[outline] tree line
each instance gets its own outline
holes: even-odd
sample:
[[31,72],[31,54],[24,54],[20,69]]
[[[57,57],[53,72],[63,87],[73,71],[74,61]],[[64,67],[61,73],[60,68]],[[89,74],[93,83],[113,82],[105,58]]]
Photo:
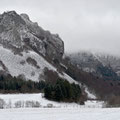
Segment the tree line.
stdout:
[[[57,73],[50,70],[46,70],[46,75],[45,75],[47,79],[44,81],[39,81],[37,82],[29,80],[24,80],[20,78],[9,76],[0,76],[0,93],[35,93],[44,92],[44,97],[47,99],[57,101],[72,102],[76,102],[80,101],[80,99],[82,95],[82,91],[79,85],[74,83],[70,83],[66,80],[59,77]],[[53,75],[52,76],[52,77],[49,76]],[[50,80],[47,80],[48,79]]]
[[45,87],[45,82],[43,81],[36,82],[29,80],[24,80],[20,78],[9,76],[2,76],[1,74],[0,79],[0,93],[31,93],[38,92],[42,92]]

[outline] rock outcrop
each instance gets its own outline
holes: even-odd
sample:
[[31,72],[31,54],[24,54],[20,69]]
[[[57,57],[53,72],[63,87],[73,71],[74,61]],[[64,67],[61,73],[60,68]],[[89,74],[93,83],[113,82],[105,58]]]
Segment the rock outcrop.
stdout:
[[22,76],[22,78],[29,79],[36,81],[40,80],[43,78],[41,77],[44,73],[44,68],[47,68],[51,70],[56,71],[57,69],[51,64],[56,58],[59,62],[61,60],[64,53],[64,44],[58,34],[53,34],[48,31],[43,30],[38,24],[31,21],[28,15],[24,14],[19,15],[14,11],[8,11],[10,12],[5,12],[2,14],[0,14],[0,74],[9,74],[12,76]]
[[16,52],[20,52],[26,50],[31,50],[31,49],[44,56],[46,56],[54,58],[61,58],[64,52],[64,44],[60,37],[56,34],[52,34],[48,31],[43,30],[38,24],[33,22],[30,20],[28,15],[24,14],[19,15],[14,11],[10,11],[8,12],[4,12],[4,13],[0,15],[0,44],[1,44],[5,47],[10,48]]

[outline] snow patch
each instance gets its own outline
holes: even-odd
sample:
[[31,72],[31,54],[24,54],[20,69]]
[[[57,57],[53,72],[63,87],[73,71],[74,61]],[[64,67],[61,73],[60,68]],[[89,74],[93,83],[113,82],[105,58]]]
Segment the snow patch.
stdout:
[[[55,68],[50,64],[42,57],[33,51],[29,51],[28,53],[24,52],[21,54],[24,56],[16,55],[11,51],[11,50],[3,48],[4,47],[0,46],[0,59],[5,65],[6,66],[7,66],[9,72],[12,76],[16,76],[16,77],[20,75],[23,75],[27,78],[25,79],[30,79],[36,81],[40,80],[39,79],[39,75],[43,73],[44,68],[47,67],[47,68],[55,71],[57,69]],[[21,65],[21,61],[27,61],[25,60],[29,57],[30,57],[34,59],[40,67],[39,69],[34,66],[31,65],[26,62],[25,62],[24,66],[22,63]],[[33,72],[36,74],[33,76],[31,76],[32,71]]]

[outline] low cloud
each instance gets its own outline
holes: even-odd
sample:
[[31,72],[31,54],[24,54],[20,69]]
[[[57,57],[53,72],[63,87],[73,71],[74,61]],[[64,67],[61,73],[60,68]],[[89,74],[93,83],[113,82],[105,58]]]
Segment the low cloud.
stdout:
[[65,49],[67,52],[83,50],[96,50],[108,52],[114,54],[119,54],[120,50],[120,33],[119,35],[120,27],[120,1],[118,0],[98,0],[100,1],[92,0],[19,0],[21,1],[15,0],[1,0],[0,3],[0,11],[1,13],[8,10],[15,10],[19,13],[26,13],[30,16],[31,20],[36,21],[38,22],[40,26],[51,31],[51,32],[60,34],[61,38],[64,40],[65,44]]

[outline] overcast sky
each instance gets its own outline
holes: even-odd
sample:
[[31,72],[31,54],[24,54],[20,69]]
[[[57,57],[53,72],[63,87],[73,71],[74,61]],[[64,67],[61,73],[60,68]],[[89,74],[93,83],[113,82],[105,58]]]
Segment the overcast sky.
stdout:
[[42,27],[47,30],[47,29],[54,33],[58,33],[65,43],[65,50],[68,51],[77,51],[82,49],[83,50],[94,50],[103,51],[111,53],[118,54],[120,53],[120,0],[0,0],[0,13],[2,13],[5,11],[10,10],[14,10],[18,12],[19,13],[27,13],[30,17],[31,20],[35,22],[37,21],[41,27]]

